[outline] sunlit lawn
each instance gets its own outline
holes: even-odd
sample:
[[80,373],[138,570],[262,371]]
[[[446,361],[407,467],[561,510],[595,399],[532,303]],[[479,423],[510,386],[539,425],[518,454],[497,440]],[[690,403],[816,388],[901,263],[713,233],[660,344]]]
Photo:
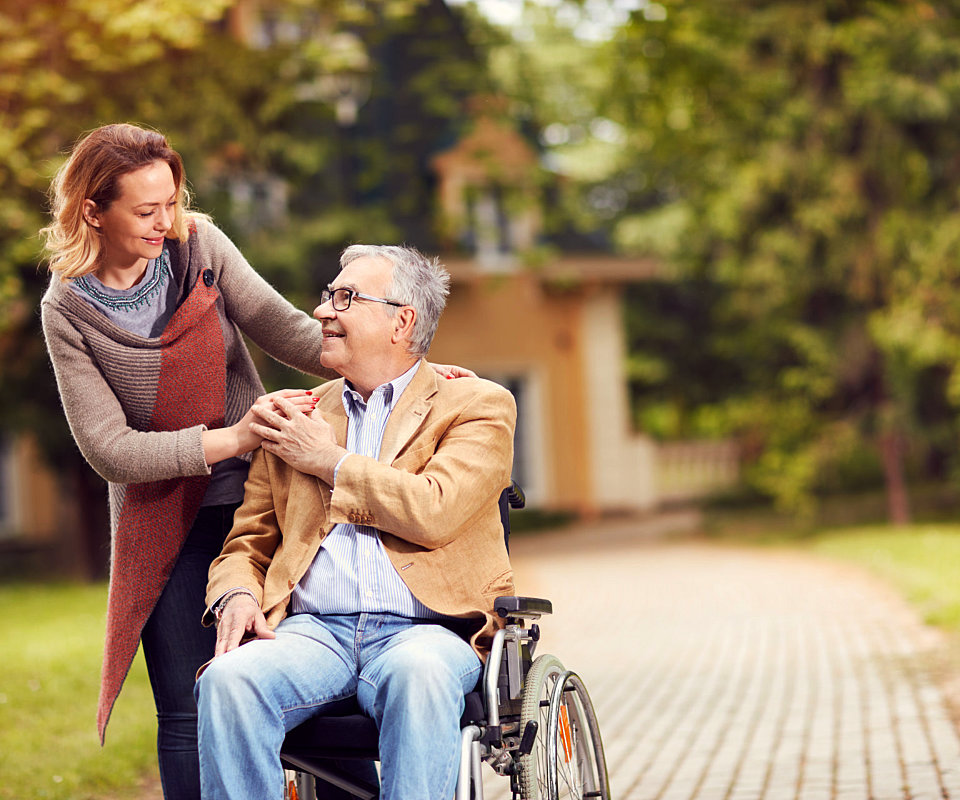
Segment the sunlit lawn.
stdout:
[[812,539],[811,546],[816,552],[826,556],[862,564],[891,583],[917,608],[925,621],[960,634],[960,524],[920,524],[896,529],[884,526],[869,526],[821,531]]
[[0,798],[62,798],[72,800],[134,797],[144,776],[155,770],[155,712],[142,657],[138,655],[108,728],[106,748],[100,748],[95,723],[107,591],[103,585],[64,585],[16,584],[0,586],[0,793]]
[[[707,513],[705,531],[709,537],[719,541],[766,547],[786,547],[810,550],[826,557],[856,564],[866,568],[892,585],[917,609],[924,621],[950,631],[960,641],[960,524],[952,521],[960,512],[951,514],[947,521],[926,521],[899,527],[884,524],[847,522],[814,526],[808,521],[794,520],[766,509],[715,509]],[[862,498],[851,497],[847,503],[835,501],[829,516],[836,520],[863,517],[865,508]],[[877,509],[870,507],[866,511],[875,513]]]
[[[143,662],[139,655],[112,717],[105,748],[101,749],[96,736],[95,717],[103,634],[106,590],[103,585],[0,584],[0,798],[60,798],[78,800],[135,798],[144,776],[156,775],[154,744],[156,726],[153,704]],[[960,524],[924,524],[897,529],[881,526],[829,528],[803,538],[756,526],[744,535],[747,542],[809,548],[823,556],[861,564],[887,580],[915,605],[926,621],[960,634]]]

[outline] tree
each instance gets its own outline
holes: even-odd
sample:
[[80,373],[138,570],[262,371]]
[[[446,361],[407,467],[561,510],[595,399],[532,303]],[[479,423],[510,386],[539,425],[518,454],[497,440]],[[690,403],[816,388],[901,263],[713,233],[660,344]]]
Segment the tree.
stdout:
[[[201,208],[209,211],[247,249],[252,261],[297,302],[316,290],[317,253],[334,253],[355,234],[399,230],[398,200],[391,196],[359,213],[350,202],[339,203],[326,189],[341,160],[334,143],[355,133],[336,127],[337,93],[310,93],[360,66],[377,76],[370,51],[387,39],[385,32],[414,38],[423,14],[438,3],[427,0],[277,0],[264,6],[260,39],[248,46],[231,31],[233,0],[191,3],[184,0],[132,3],[119,0],[9,0],[0,6],[0,299],[0,407],[5,431],[32,431],[55,466],[66,494],[77,495],[85,518],[68,524],[80,526],[79,570],[93,576],[105,572],[107,556],[104,486],[85,464],[68,434],[40,332],[38,306],[46,282],[37,232],[46,222],[46,189],[66,150],[83,132],[106,122],[132,121],[162,129],[183,156]],[[289,218],[255,229],[224,189],[232,179],[271,175],[290,189]],[[472,80],[468,69],[455,69],[436,92],[428,82],[414,92],[421,108],[431,100],[450,110],[451,94]],[[376,186],[385,171],[384,149],[366,154],[358,144],[364,186]],[[422,119],[438,131],[439,113]],[[366,136],[376,139],[376,126]]]
[[[957,255],[960,124],[960,7],[953,2],[667,2],[645,5],[595,56],[609,65],[610,78],[593,111],[618,123],[627,134],[622,157],[645,176],[642,190],[631,192],[615,224],[615,239],[621,247],[659,253],[680,269],[679,279],[722,289],[710,308],[720,334],[739,328],[739,336],[719,340],[735,366],[728,386],[712,396],[756,455],[751,474],[755,484],[794,509],[809,508],[814,491],[839,478],[840,470],[863,469],[865,443],[873,447],[886,484],[891,520],[902,523],[910,517],[905,482],[911,465],[919,470],[956,451],[957,355]],[[645,209],[653,186],[657,202]]]

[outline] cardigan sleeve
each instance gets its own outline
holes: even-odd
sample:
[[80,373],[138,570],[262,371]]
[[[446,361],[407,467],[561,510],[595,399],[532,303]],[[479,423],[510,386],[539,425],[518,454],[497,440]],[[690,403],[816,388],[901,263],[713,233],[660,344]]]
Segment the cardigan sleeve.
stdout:
[[201,222],[203,256],[218,275],[218,284],[224,300],[226,316],[258,346],[273,358],[304,373],[330,378],[338,376],[321,365],[322,334],[320,323],[302,310],[297,309],[257,273],[230,239],[212,223]]
[[79,331],[51,303],[43,302],[41,309],[42,326],[61,400],[71,432],[83,456],[97,473],[107,481],[121,484],[149,482],[184,476],[209,474],[210,469],[205,460],[201,436],[204,426],[198,425],[176,431],[164,432],[139,431],[129,426],[121,403],[108,383]]

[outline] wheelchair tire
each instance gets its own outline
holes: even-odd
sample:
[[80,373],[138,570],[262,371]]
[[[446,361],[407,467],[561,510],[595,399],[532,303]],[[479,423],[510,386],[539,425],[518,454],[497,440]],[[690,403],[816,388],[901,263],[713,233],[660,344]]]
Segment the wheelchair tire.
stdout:
[[521,731],[530,720],[537,721],[539,728],[532,752],[520,758],[520,788],[522,800],[562,800],[588,798],[609,799],[609,786],[605,758],[596,715],[583,682],[576,674],[566,670],[554,655],[542,655],[535,660],[526,677],[521,714]]

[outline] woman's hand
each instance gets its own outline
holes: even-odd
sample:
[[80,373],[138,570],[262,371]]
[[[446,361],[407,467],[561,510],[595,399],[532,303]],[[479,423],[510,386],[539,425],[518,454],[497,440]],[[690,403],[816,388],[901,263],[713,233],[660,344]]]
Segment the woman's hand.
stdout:
[[478,378],[477,374],[470,370],[456,365],[452,365],[436,364],[431,362],[427,362],[430,367],[442,377],[449,379],[467,377]]
[[298,410],[308,414],[317,401],[308,390],[294,389],[284,389],[263,395],[257,399],[251,408],[239,421],[225,428],[208,430],[201,433],[206,463],[211,464],[252,451],[261,445],[262,439],[251,428],[251,424],[259,420],[254,409],[273,408],[275,398],[283,398]]

